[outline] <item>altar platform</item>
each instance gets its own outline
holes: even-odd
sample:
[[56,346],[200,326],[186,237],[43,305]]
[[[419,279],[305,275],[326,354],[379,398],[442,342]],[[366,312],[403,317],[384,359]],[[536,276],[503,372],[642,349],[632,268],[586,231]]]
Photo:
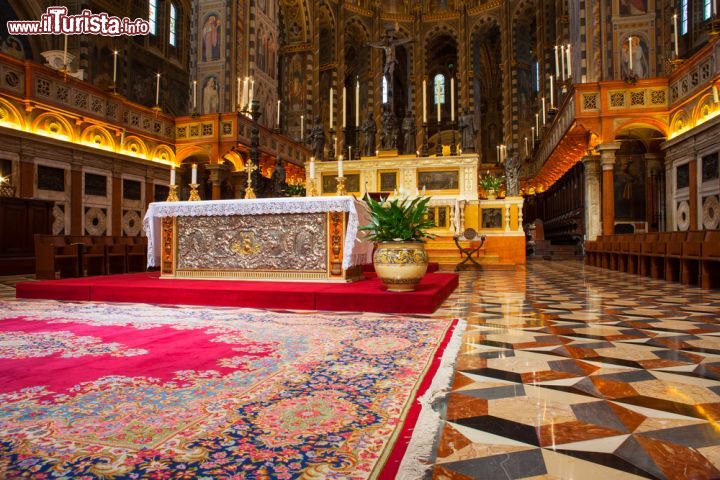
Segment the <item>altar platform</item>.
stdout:
[[15,297],[25,299],[47,299],[72,301],[122,302],[170,305],[186,305],[311,310],[346,311],[387,313],[432,314],[458,286],[458,275],[453,273],[427,273],[415,292],[387,292],[374,272],[364,272],[364,279],[353,283],[283,282],[220,280],[162,279],[158,272],[76,278],[18,283]]

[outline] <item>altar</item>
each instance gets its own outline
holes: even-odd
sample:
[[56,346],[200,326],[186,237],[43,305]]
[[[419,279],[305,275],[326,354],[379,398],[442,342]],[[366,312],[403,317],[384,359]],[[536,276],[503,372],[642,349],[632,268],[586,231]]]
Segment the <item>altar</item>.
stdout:
[[366,240],[359,227],[370,222],[368,211],[364,203],[348,196],[253,199],[182,202],[156,202],[149,205],[143,224],[148,240],[148,267],[160,267],[161,278],[236,279],[299,281],[348,282],[362,278],[362,265],[372,262],[372,243]]

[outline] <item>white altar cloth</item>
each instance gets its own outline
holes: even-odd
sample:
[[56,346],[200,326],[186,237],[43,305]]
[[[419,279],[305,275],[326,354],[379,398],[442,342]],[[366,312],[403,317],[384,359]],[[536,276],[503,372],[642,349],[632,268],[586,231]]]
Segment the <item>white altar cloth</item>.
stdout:
[[343,269],[372,262],[373,245],[358,228],[369,223],[369,212],[365,203],[349,196],[333,196],[331,197],[291,197],[258,199],[168,202],[155,202],[150,204],[143,220],[143,227],[148,239],[147,266],[151,267],[160,266],[160,237],[161,233],[160,222],[162,217],[195,216],[217,216],[335,212],[348,212],[348,218],[343,255]]

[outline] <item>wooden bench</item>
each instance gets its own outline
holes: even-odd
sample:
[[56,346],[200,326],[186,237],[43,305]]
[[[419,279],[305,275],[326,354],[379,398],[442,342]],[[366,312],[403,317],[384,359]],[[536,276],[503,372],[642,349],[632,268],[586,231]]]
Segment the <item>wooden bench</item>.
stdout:
[[702,252],[700,260],[700,281],[702,288],[720,288],[720,231],[716,230],[709,230],[706,233],[702,246]]

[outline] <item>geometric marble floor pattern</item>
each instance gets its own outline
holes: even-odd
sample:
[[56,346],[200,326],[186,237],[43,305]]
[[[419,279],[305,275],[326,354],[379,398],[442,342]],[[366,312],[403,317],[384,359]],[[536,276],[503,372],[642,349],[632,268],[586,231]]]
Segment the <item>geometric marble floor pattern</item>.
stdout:
[[460,287],[436,316],[456,315],[468,322],[444,416],[444,425],[438,441],[433,475],[434,479],[569,478],[595,479],[656,478],[720,478],[720,293],[581,265],[577,262],[554,262],[530,261],[524,271],[463,274]]

